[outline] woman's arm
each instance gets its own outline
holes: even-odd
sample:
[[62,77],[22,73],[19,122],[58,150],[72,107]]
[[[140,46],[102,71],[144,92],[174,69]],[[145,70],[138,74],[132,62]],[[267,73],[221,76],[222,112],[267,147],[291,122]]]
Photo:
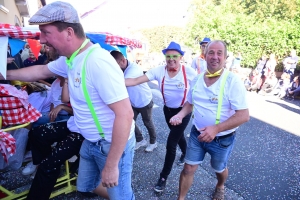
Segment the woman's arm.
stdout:
[[70,99],[68,87],[68,80],[66,77],[64,80],[64,83],[62,87],[62,92],[61,101],[64,103],[69,103],[70,101]]

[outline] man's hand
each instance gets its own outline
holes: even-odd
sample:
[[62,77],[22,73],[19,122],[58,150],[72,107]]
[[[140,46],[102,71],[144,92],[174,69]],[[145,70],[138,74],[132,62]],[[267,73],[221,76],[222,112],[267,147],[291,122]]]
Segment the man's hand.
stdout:
[[58,114],[62,109],[62,107],[63,106],[59,105],[58,106],[52,109],[49,114],[50,120],[50,122],[54,122]]
[[103,187],[105,187],[110,188],[118,185],[119,171],[118,166],[117,164],[114,168],[110,168],[105,165],[105,166],[102,172],[101,178]]
[[11,57],[7,58],[7,64],[11,64],[15,59]]
[[178,125],[182,123],[182,119],[184,119],[179,115],[175,115],[170,119],[169,123],[174,126]]
[[202,133],[198,136],[198,140],[201,142],[205,142],[210,143],[215,137],[218,133],[218,130],[216,126],[214,125],[212,126],[210,126],[197,130]]

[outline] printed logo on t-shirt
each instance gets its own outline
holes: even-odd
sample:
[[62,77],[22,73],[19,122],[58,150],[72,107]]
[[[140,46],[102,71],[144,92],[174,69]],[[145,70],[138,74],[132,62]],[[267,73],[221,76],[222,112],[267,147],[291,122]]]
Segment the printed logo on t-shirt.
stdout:
[[77,72],[77,76],[75,78],[74,82],[74,86],[77,88],[79,88],[81,83],[81,77],[79,72]]
[[215,95],[209,98],[209,99],[211,103],[217,104],[218,102],[218,97],[219,96]]
[[180,82],[176,85],[178,89],[183,89],[184,87],[184,83]]

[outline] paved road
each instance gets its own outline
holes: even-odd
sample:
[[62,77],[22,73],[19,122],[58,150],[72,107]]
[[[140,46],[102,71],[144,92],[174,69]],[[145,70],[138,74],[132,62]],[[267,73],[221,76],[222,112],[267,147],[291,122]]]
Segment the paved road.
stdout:
[[[229,199],[238,200],[243,199],[282,200],[284,199],[289,200],[300,199],[300,108],[300,101],[289,101],[279,100],[273,96],[262,96],[254,93],[248,93],[249,106],[251,118],[249,122],[241,126],[237,133],[237,142],[229,162],[229,178],[226,184],[226,194],[225,199]],[[182,168],[175,164],[168,180],[166,190],[160,194],[153,192],[153,188],[157,180],[164,161],[165,147],[168,131],[164,118],[162,110],[162,102],[160,94],[155,84],[150,83],[154,96],[154,101],[156,105],[153,111],[154,121],[158,136],[158,147],[153,153],[146,153],[142,148],[136,151],[134,160],[133,179],[133,186],[137,200],[171,200],[176,199],[179,175]],[[215,175],[209,165],[209,157],[207,157],[203,165],[199,167],[196,173],[194,183],[188,195],[187,199],[192,200],[205,200],[211,199],[211,195],[216,182]],[[78,193],[72,193],[67,195],[62,195],[54,199],[86,199]],[[147,132],[139,117],[137,122],[144,134]],[[186,130],[186,135],[191,127],[191,122]],[[177,153],[177,159],[180,155],[179,149]],[[93,199],[103,199],[101,198],[90,198]],[[148,139],[148,135],[144,136]]]

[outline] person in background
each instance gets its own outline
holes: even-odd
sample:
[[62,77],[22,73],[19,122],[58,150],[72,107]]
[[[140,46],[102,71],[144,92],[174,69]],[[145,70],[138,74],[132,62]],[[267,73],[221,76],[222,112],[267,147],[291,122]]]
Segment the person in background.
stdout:
[[146,74],[136,78],[129,78],[125,79],[126,86],[132,86],[154,80],[158,81],[159,87],[161,91],[164,105],[163,110],[166,122],[170,130],[167,141],[164,165],[154,189],[157,192],[162,192],[165,188],[167,179],[172,169],[172,168],[176,155],[177,144],[183,153],[177,163],[179,165],[184,165],[184,158],[186,154],[186,148],[187,144],[184,135],[184,131],[190,119],[191,114],[185,117],[182,124],[178,126],[174,126],[169,122],[171,117],[179,112],[186,101],[186,94],[190,87],[190,83],[197,75],[195,71],[190,67],[186,67],[180,63],[184,53],[179,44],[175,42],[171,42],[167,48],[162,50],[167,64],[148,70]]
[[233,62],[235,58],[233,54],[233,52],[228,52],[228,57],[227,55],[226,61],[225,68],[229,70],[232,65]]
[[21,55],[22,62],[24,62],[29,56],[29,51],[30,47],[28,43],[27,42],[24,46],[24,50],[23,48]]
[[207,44],[207,43],[211,41],[211,39],[207,37],[206,37],[198,44],[200,44],[200,48],[201,52],[200,56],[197,57],[193,59],[191,67],[199,74],[206,71],[207,67],[207,66],[204,56],[204,51]]
[[[134,120],[136,121],[138,115],[141,114],[142,120],[148,131],[150,138],[149,144],[144,151],[148,152],[152,152],[157,147],[156,138],[156,133],[152,117],[152,111],[154,103],[153,103],[151,90],[147,83],[143,83],[135,86],[127,87],[128,92],[130,101],[134,112]],[[111,54],[115,59],[119,65],[123,72],[125,78],[135,78],[143,75],[143,71],[141,69],[136,63],[130,62],[125,58],[121,52],[117,51],[110,51]],[[145,141],[141,132],[137,125],[135,125],[135,129],[136,143],[135,150],[139,149],[139,148],[147,145],[147,141]]]
[[[179,193],[178,200],[184,200],[193,182],[194,174],[198,167],[203,161],[207,152],[211,155],[210,160],[211,166],[216,173],[217,181],[213,195],[213,200],[217,200],[224,199],[225,189],[224,185],[228,176],[228,171],[227,164],[235,142],[236,130],[239,126],[249,120],[249,113],[247,104],[245,87],[239,77],[233,73],[224,69],[227,52],[226,44],[222,41],[216,40],[208,43],[205,52],[205,58],[207,62],[207,72],[200,75],[195,78],[192,83],[188,94],[187,101],[181,111],[170,118],[170,123],[174,126],[181,125],[184,118],[193,112],[193,125],[189,139],[184,168],[180,174]],[[222,92],[222,104],[219,104],[221,92]],[[223,91],[220,92],[223,83]]]
[[291,50],[290,55],[289,57],[285,58],[283,62],[284,66],[284,72],[288,73],[289,75],[290,73],[290,82],[292,82],[293,81],[294,73],[298,63],[299,59],[299,58],[296,53],[296,50]]
[[231,68],[230,66],[229,70],[235,73],[239,73],[241,67],[241,63],[242,59],[241,52],[237,52],[235,56],[235,58],[232,63]]
[[257,65],[255,69],[260,75],[262,72],[263,68],[265,65],[267,61],[267,56],[266,55],[262,55],[262,57],[258,60]]

